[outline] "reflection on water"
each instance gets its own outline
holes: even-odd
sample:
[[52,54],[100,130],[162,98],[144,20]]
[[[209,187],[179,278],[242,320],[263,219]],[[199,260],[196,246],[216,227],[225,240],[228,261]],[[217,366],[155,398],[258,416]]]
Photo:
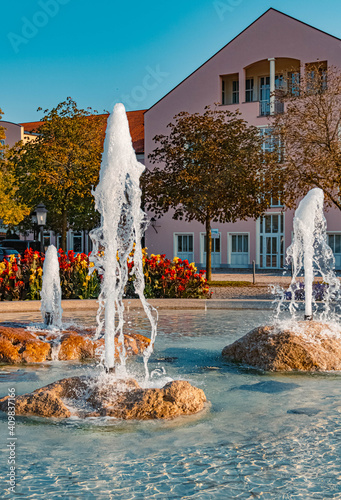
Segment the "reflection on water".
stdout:
[[[341,405],[340,390],[341,374],[269,374],[250,368],[227,363],[221,356],[221,349],[257,325],[266,323],[268,313],[252,311],[160,311],[159,335],[150,364],[150,371],[155,370],[155,376],[186,379],[204,390],[211,406],[202,414],[170,421],[124,422],[111,419],[68,420],[64,421],[17,417],[17,496],[28,498],[137,499],[178,499],[183,498],[208,499],[293,499],[316,499],[341,498],[340,476],[341,456]],[[15,387],[17,394],[28,392],[62,377],[92,372],[95,368],[91,363],[51,362],[40,366],[0,367],[0,394],[7,394],[8,387]],[[134,313],[128,319],[127,330],[147,332],[149,327],[142,315]],[[63,320],[85,324],[94,324],[94,314],[71,314]],[[129,371],[143,373],[143,362],[133,358],[129,363]],[[5,413],[0,416],[1,436],[7,437],[7,422]],[[7,466],[5,459],[1,460],[1,476],[6,478]],[[25,321],[35,321],[35,317],[27,315]]]

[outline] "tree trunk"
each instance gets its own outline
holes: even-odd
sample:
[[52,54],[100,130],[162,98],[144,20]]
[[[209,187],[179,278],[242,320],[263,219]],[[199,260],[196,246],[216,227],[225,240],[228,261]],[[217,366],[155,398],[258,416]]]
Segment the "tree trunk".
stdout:
[[211,255],[212,248],[211,227],[211,220],[209,216],[207,216],[206,219],[206,279],[211,282]]
[[63,210],[62,215],[62,223],[61,242],[61,247],[64,252],[66,252],[67,248],[67,241],[66,243],[67,236],[67,211],[65,210]]

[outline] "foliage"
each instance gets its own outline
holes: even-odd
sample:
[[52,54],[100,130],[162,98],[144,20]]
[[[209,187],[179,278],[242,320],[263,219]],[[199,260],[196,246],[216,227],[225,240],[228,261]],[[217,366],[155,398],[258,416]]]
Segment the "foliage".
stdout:
[[[7,155],[7,147],[3,145],[1,141],[6,139],[5,128],[0,126],[0,166],[1,170],[0,181],[0,218],[3,224],[16,225],[20,223],[29,212],[28,207],[23,204],[18,202],[17,195],[18,189],[13,175],[10,168],[10,164]],[[0,120],[3,113],[0,108]]]
[[276,115],[271,126],[283,149],[282,160],[277,166],[277,173],[281,176],[283,187],[281,198],[289,208],[296,207],[297,199],[303,196],[313,187],[319,187],[324,191],[327,205],[341,208],[339,193],[341,186],[341,151],[340,136],[341,114],[341,72],[333,67],[326,68],[323,64],[316,63],[301,70],[300,81],[296,83],[295,88],[277,97],[285,103],[285,113]]
[[268,166],[261,148],[262,140],[256,127],[250,126],[240,117],[240,113],[214,108],[206,107],[203,114],[182,112],[174,117],[174,123],[169,123],[170,135],[159,135],[153,138],[158,147],[149,156],[151,162],[155,167],[145,172],[143,183],[147,208],[160,216],[170,209],[174,210],[173,218],[178,219],[195,220],[205,224],[208,245],[206,269],[208,279],[211,279],[211,222],[227,223],[250,217],[258,218],[269,205],[270,193],[273,188],[270,175],[266,175]]
[[[198,273],[194,263],[190,263],[186,260],[182,260],[174,257],[173,261],[166,259],[164,254],[160,255],[151,254],[149,258],[145,250],[144,252],[143,259],[143,268],[145,279],[145,296],[148,298],[209,298],[211,295],[207,284],[207,280],[203,277],[205,270]],[[126,293],[127,296],[134,296],[133,288],[134,276],[131,276]],[[128,264],[128,269],[132,270],[134,264],[132,259]]]
[[66,233],[68,229],[90,229],[96,225],[98,216],[94,208],[94,201],[90,189],[98,182],[98,178],[103,142],[103,130],[106,117],[94,114],[90,108],[86,110],[77,108],[77,104],[70,98],[61,103],[50,111],[45,109],[36,140],[11,149],[11,157],[14,166],[13,171],[17,182],[20,187],[18,192],[21,201],[33,208],[42,201],[48,210],[48,227],[62,235],[62,249],[66,247]]

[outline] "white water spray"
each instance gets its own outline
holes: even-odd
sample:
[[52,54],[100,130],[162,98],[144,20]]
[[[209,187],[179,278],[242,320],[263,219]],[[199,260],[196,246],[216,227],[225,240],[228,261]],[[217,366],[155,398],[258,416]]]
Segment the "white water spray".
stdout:
[[50,244],[46,252],[43,266],[42,289],[40,293],[41,297],[41,311],[44,324],[48,327],[62,329],[62,312],[61,301],[62,295],[60,282],[59,267],[58,255],[56,247]]
[[[99,336],[104,326],[105,348],[104,361],[105,367],[108,371],[118,368],[121,376],[126,376],[125,363],[126,357],[123,332],[124,320],[124,307],[123,300],[124,290],[129,277],[128,268],[129,255],[134,249],[134,267],[131,273],[135,275],[135,289],[142,303],[145,312],[151,324],[151,341],[149,346],[143,354],[147,379],[149,377],[147,363],[153,349],[157,328],[157,311],[148,304],[144,296],[144,281],[141,240],[146,223],[145,215],[141,208],[141,191],[138,183],[145,166],[138,162],[132,145],[127,118],[123,104],[116,104],[113,113],[109,116],[107,127],[101,166],[99,182],[94,192],[96,208],[101,213],[101,226],[90,233],[93,244],[93,251],[90,259],[102,277],[101,290],[99,301],[97,336]],[[120,360],[120,364],[115,367],[115,350]],[[104,320],[102,315],[104,310]]]
[[323,314],[323,319],[330,319],[330,299],[335,297],[340,287],[340,283],[333,270],[335,266],[335,261],[332,250],[327,244],[326,221],[323,211],[324,195],[323,191],[318,188],[314,188],[302,199],[296,211],[293,223],[294,229],[294,236],[293,241],[287,252],[287,262],[291,262],[293,266],[293,274],[290,287],[292,298],[290,306],[290,310],[293,316],[295,311],[295,291],[296,279],[303,269],[304,275],[305,305],[305,319],[313,319],[313,306],[314,302],[313,293],[313,286],[314,276],[318,275],[322,276],[323,282],[328,284],[324,297],[325,306]]

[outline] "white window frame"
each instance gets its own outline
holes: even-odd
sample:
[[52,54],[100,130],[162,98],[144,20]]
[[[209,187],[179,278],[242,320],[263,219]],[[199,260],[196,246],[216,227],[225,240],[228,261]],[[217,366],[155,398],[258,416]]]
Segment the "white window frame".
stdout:
[[[83,251],[83,245],[84,241],[83,235],[83,231],[71,231],[71,244],[72,250],[76,252],[78,253],[82,253]],[[76,251],[74,249],[74,239],[75,237],[78,238],[80,237],[81,241],[81,249],[79,252],[78,250]],[[75,234],[76,233],[78,234]]]
[[250,249],[251,243],[250,232],[246,231],[232,231],[227,233],[227,263],[228,265],[232,265],[231,261],[232,259],[232,236],[235,235],[247,235],[248,237],[248,261],[246,265],[245,264],[246,269],[250,264]]
[[[257,240],[256,241],[256,263],[260,268],[260,237],[263,236],[269,235],[269,236],[277,234],[283,236],[283,268],[285,267],[286,259],[286,249],[285,242],[286,234],[285,230],[286,216],[285,212],[279,211],[269,211],[264,213],[263,217],[271,215],[283,215],[283,233],[280,232],[276,233],[270,233],[260,232],[260,218],[257,219],[256,236]],[[268,267],[263,266],[263,267],[259,269],[283,269],[280,267],[276,268]],[[280,245],[280,239],[278,244]],[[279,250],[280,252],[280,246]],[[264,259],[264,253],[263,256]]]
[[[327,231],[327,243],[329,246],[329,235],[340,235],[341,237],[341,231],[335,231],[329,230],[331,231]],[[341,266],[338,266],[338,268],[335,264],[335,268],[336,270],[340,270],[341,268]],[[335,259],[335,254],[333,248],[332,251]],[[340,255],[339,253],[338,255]]]
[[177,237],[183,235],[191,235],[193,238],[193,263],[195,260],[195,243],[194,232],[186,231],[178,231],[173,233],[173,253],[174,257],[178,257],[178,253],[177,248],[178,248],[177,241]]

